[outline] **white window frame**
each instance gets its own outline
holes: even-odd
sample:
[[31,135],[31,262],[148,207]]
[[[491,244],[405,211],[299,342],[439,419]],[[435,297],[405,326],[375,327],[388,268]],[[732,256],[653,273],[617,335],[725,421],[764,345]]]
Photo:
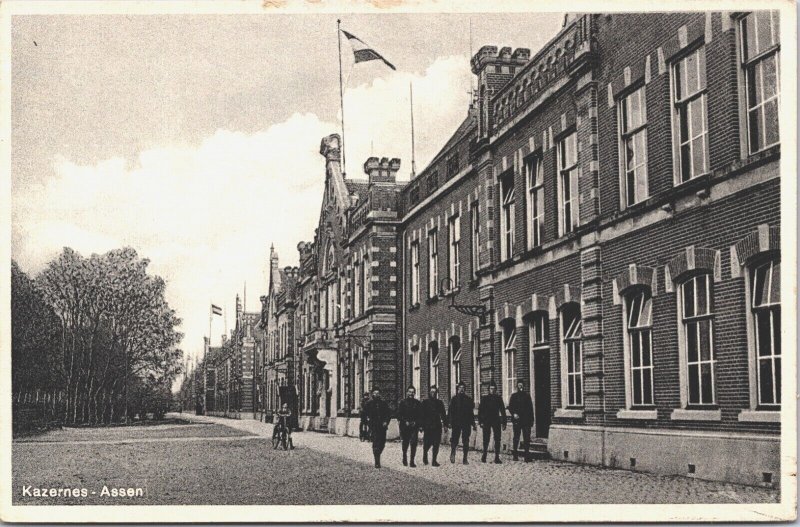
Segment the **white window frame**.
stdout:
[[477,202],[471,205],[470,210],[471,232],[471,263],[472,267],[471,272],[473,278],[476,278],[480,262],[479,261],[479,234],[480,230],[479,211],[479,206]]
[[471,343],[473,355],[473,398],[475,401],[479,401],[481,394],[481,366],[480,361],[481,359],[480,346],[479,342],[480,340],[478,336],[473,335]]
[[500,178],[499,184],[500,212],[500,253],[501,261],[509,260],[514,254],[515,231],[515,184],[513,172],[508,172]]
[[411,305],[415,306],[419,304],[420,275],[419,260],[419,242],[416,240],[411,243],[410,252],[411,250],[411,277],[410,281],[411,283]]
[[[780,291],[780,258],[773,258],[765,259],[761,258],[747,267],[746,278],[746,294],[748,325],[750,400],[750,408],[759,412],[772,411],[780,411],[782,402],[781,395],[782,384],[780,377],[775,376],[775,361],[780,362],[782,371],[782,356],[780,328],[781,314]],[[761,401],[761,379],[760,372],[761,362],[772,362],[772,369],[773,395],[777,402]],[[766,314],[770,320],[770,331],[771,349],[769,354],[761,355],[758,325],[758,317]],[[757,270],[766,268],[765,278],[767,290],[767,303],[757,304],[756,285]],[[779,273],[774,273],[776,266]],[[777,285],[777,289],[773,289],[773,285]]]
[[512,392],[513,394],[517,378],[515,370],[516,362],[516,324],[513,319],[501,324],[502,367],[502,394],[504,402],[508,405]]
[[[639,288],[628,293],[623,298],[624,365],[625,369],[626,397],[626,409],[653,408],[655,403],[654,376],[652,334],[653,299],[649,290]],[[637,400],[634,385],[634,379],[637,375],[640,379],[639,392],[641,399]],[[648,345],[650,365],[645,365],[643,348]],[[634,360],[634,347],[638,343],[639,353],[638,367]],[[649,377],[650,389],[646,391],[644,382],[645,377]],[[636,326],[631,326],[635,315],[638,322]]]
[[525,159],[524,164],[526,186],[527,206],[526,210],[527,240],[527,249],[530,250],[541,245],[543,240],[543,230],[545,218],[544,197],[544,184],[543,165],[541,155],[536,154]]
[[[716,393],[715,365],[716,361],[714,346],[713,277],[711,273],[703,273],[687,278],[679,283],[677,289],[677,306],[679,337],[679,345],[681,396],[681,405],[684,409],[716,407]],[[709,321],[709,359],[702,359],[702,354],[700,341],[701,333],[701,321]],[[710,365],[711,391],[711,401],[702,401],[703,386],[702,381],[702,369],[705,364]],[[694,284],[694,292],[692,298],[692,308],[695,315],[687,317],[685,313],[686,306],[684,305],[686,290],[690,282]],[[694,366],[698,367],[698,400],[692,400],[691,395],[690,369]],[[697,293],[697,285],[700,280],[704,280],[707,312],[697,314],[700,298]],[[689,361],[689,342],[692,332],[697,340],[697,353],[696,360]]]
[[460,250],[459,246],[460,242],[460,215],[457,214],[448,220],[448,270],[450,283],[452,288],[456,288],[460,286]]
[[428,276],[428,294],[429,298],[434,298],[437,296],[438,271],[438,229],[433,229],[428,232],[428,253],[429,257]]
[[[672,64],[671,71],[672,78],[670,83],[672,95],[673,141],[673,155],[675,179],[675,184],[679,185],[706,173],[710,171],[708,125],[706,62],[706,55],[705,46],[700,46]],[[697,82],[696,86],[688,87],[687,75],[679,76],[679,70],[685,70],[691,58],[694,58],[694,72],[697,76]],[[701,121],[702,129],[699,133],[694,128],[693,113],[698,101],[702,117]],[[694,159],[698,140],[702,151],[702,166],[696,169]],[[684,108],[687,122],[686,128],[688,137],[684,139],[681,134],[682,112]],[[688,149],[689,167],[685,175],[683,156],[684,149]]]
[[358,317],[361,313],[361,298],[360,291],[361,285],[360,283],[361,279],[360,262],[356,259],[353,264],[353,305],[354,303],[353,312],[353,316]]
[[[430,343],[428,347],[429,361],[429,388],[434,386],[438,387],[440,358],[441,351],[437,342],[434,341]],[[436,352],[434,355],[434,349]]]
[[563,236],[572,232],[579,226],[579,174],[577,148],[577,133],[573,131],[561,139],[558,143],[558,162],[557,183],[559,236]]
[[[618,123],[620,159],[620,183],[622,208],[633,206],[649,197],[648,178],[646,92],[645,85],[640,87],[623,97],[618,103]],[[638,108],[638,118],[635,109]],[[633,148],[628,148],[629,143]]]
[[[562,408],[567,409],[582,409],[584,405],[584,389],[582,339],[582,314],[578,305],[562,309],[560,314],[561,338],[561,366],[562,388]],[[577,316],[573,318],[567,327],[567,317],[568,313],[577,313]]]
[[362,260],[362,266],[361,270],[362,274],[361,278],[362,284],[362,288],[361,292],[362,296],[362,314],[366,312],[370,303],[371,288],[370,279],[369,281],[370,275],[369,270],[370,262],[366,254],[365,254]]
[[421,386],[421,372],[420,355],[421,351],[419,346],[416,346],[411,349],[412,361],[412,384],[419,393]]
[[363,396],[363,378],[361,368],[362,363],[361,360],[362,351],[356,353],[354,364],[354,385],[353,408],[356,411],[360,409],[360,403]]
[[[754,11],[738,19],[740,56],[741,60],[741,80],[744,117],[743,135],[745,136],[745,151],[753,154],[780,143],[780,134],[774,142],[767,143],[766,131],[772,127],[767,126],[764,110],[768,104],[774,103],[776,107],[775,112],[779,122],[780,110],[780,15],[778,11]],[[746,22],[757,17],[769,17],[770,43],[763,49],[756,49],[754,53],[750,53],[747,40]],[[763,70],[758,67],[770,60],[774,60],[775,66],[775,91],[772,96],[751,106],[751,100],[750,93],[754,86],[749,72],[752,68],[757,76],[757,88],[763,96],[764,90],[764,79]],[[752,121],[754,112],[760,121],[759,132],[763,141],[759,141],[754,149],[754,143]],[[752,25],[755,30],[755,40],[758,44],[758,22]]]
[[450,396],[456,393],[457,384],[461,381],[461,358],[463,349],[462,348],[460,339],[457,337],[451,337],[448,344],[450,363]]

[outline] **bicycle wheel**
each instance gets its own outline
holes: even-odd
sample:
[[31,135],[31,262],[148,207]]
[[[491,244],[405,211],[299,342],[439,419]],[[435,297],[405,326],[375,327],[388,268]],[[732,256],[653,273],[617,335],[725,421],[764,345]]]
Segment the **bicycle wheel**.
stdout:
[[273,449],[277,449],[280,443],[280,439],[279,435],[273,435],[272,439],[272,443]]
[[284,430],[281,435],[281,445],[284,450],[288,450],[288,435]]

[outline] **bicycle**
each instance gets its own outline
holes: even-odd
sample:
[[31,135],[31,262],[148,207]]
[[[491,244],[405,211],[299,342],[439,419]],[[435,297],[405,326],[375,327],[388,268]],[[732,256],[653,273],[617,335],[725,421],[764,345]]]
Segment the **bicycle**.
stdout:
[[278,423],[273,434],[272,441],[274,450],[281,447],[285,450],[289,450],[289,446],[288,429],[282,423]]

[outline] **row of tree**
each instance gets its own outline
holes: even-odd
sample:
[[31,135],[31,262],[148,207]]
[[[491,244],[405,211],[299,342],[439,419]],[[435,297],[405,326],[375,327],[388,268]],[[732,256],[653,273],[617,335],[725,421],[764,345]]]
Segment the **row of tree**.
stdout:
[[162,415],[169,403],[172,381],[181,373],[182,353],[178,346],[183,335],[176,330],[181,321],[165,300],[165,281],[147,273],[149,261],[138,256],[134,249],[125,248],[86,258],[66,247],[61,254],[53,260],[32,280],[12,261],[12,387],[17,405],[35,400],[43,403],[57,420],[68,424],[79,423],[91,424],[116,422],[147,411]]

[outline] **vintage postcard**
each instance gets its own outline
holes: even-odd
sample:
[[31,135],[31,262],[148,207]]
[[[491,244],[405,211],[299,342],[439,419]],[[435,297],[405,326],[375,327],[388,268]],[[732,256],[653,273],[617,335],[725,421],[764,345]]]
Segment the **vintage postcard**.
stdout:
[[0,271],[0,519],[13,522],[308,522],[785,521],[796,519],[796,202],[796,5],[789,1],[551,3],[399,0],[257,2],[6,2],[0,5],[0,157],[2,165]]

